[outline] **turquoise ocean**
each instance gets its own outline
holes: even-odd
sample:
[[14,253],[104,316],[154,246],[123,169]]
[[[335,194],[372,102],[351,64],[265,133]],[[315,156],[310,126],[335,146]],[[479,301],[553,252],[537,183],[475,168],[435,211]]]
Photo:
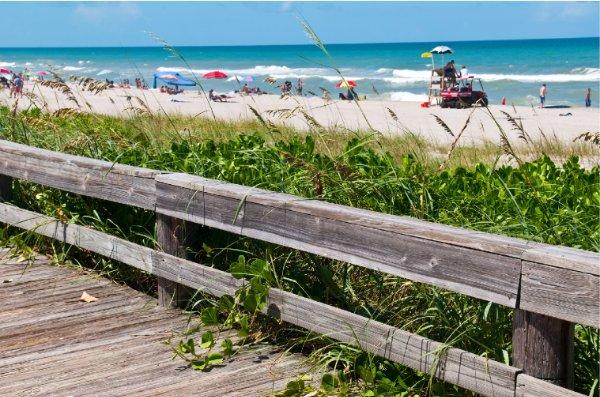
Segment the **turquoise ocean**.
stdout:
[[305,93],[311,92],[320,95],[320,86],[336,93],[335,84],[340,78],[330,66],[338,67],[346,78],[358,82],[358,92],[370,98],[400,101],[420,101],[426,95],[432,59],[421,58],[420,54],[438,45],[446,45],[454,50],[454,54],[434,57],[436,67],[453,58],[458,67],[466,64],[471,74],[481,78],[491,103],[499,103],[504,96],[508,103],[522,105],[536,103],[540,84],[546,83],[548,87],[547,103],[553,105],[583,106],[585,89],[592,88],[592,106],[598,106],[598,91],[600,83],[600,38],[527,40],[414,43],[355,44],[327,45],[333,59],[326,58],[315,45],[191,47],[177,47],[177,51],[185,60],[160,47],[80,48],[0,48],[0,67],[18,71],[28,69],[34,72],[52,68],[65,78],[75,74],[117,81],[128,77],[131,82],[137,77],[143,77],[151,87],[153,74],[158,71],[178,71],[183,74],[200,76],[207,71],[220,70],[230,75],[228,79],[202,81],[203,87],[225,92],[239,89],[239,82],[252,75],[253,84],[271,92],[276,92],[275,88],[263,82],[268,75],[280,81],[289,80],[294,84],[299,77],[305,81]]

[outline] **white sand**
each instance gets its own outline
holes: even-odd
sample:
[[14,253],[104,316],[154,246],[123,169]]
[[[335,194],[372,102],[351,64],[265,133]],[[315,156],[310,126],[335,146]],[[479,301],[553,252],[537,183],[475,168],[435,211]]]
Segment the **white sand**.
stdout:
[[[268,115],[267,110],[292,109],[300,106],[323,126],[331,127],[336,126],[351,130],[368,129],[367,123],[356,103],[335,100],[328,104],[318,97],[293,97],[281,100],[277,95],[244,96],[234,95],[230,103],[210,103],[216,117],[229,120],[255,119],[249,107],[253,107],[261,113],[262,117],[277,123],[283,123],[303,129],[309,128],[306,118],[298,112],[293,117],[284,120],[279,116]],[[470,113],[471,109],[443,109],[436,107],[425,109],[420,107],[418,103],[368,100],[360,102],[360,106],[373,128],[383,134],[396,135],[411,131],[435,143],[447,145],[454,139],[438,125],[432,114],[440,116],[455,133],[459,132]],[[212,117],[212,113],[204,96],[196,91],[190,91],[177,95],[170,95],[153,90],[144,90],[115,88],[96,94],[81,91],[79,87],[71,85],[82,110],[117,116],[129,116],[135,113],[132,107],[142,108],[136,97],[142,99],[152,111],[195,116]],[[586,131],[600,131],[600,108],[541,109],[521,106],[516,108],[516,114],[512,106],[489,106],[492,112],[512,141],[518,142],[518,134],[500,111],[504,111],[521,119],[525,130],[534,138],[541,137],[540,130],[549,137],[555,136],[565,143],[572,142],[574,138]],[[485,141],[499,142],[498,128],[485,109],[477,108],[461,139],[461,144],[478,145]],[[46,103],[45,110],[52,111],[62,108],[77,108],[74,103],[67,100],[65,95],[52,89],[28,82],[25,87],[25,92],[32,92],[38,97],[37,104],[41,107],[43,97]],[[0,90],[0,102],[13,107],[14,99],[9,98],[8,89]],[[25,95],[19,101],[18,108],[29,108],[32,100]],[[388,108],[398,116],[398,122],[393,120]],[[572,116],[559,116],[570,112]]]

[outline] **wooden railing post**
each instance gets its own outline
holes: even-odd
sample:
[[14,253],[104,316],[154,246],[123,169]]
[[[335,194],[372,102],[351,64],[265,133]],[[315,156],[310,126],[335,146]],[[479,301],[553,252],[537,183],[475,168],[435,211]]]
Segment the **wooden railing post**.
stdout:
[[[191,223],[172,217],[156,213],[156,223],[158,248],[164,252],[179,257],[186,258],[190,255],[188,249],[200,231],[200,226],[196,224]],[[189,289],[172,281],[158,277],[158,302],[160,306],[171,307],[184,307],[189,297]]]
[[0,173],[0,202],[4,202],[10,200],[12,196],[12,184],[13,178],[8,176],[2,175]]
[[522,369],[525,374],[538,378],[557,385],[569,388],[573,388],[573,369],[574,325],[570,322],[515,308],[513,322],[513,366]]

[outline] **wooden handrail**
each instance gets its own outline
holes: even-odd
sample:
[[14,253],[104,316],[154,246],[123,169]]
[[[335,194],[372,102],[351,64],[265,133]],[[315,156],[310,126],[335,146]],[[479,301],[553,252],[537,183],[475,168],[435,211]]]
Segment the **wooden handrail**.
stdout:
[[[162,216],[219,229],[365,267],[500,304],[533,315],[557,319],[553,327],[564,327],[564,321],[599,327],[600,313],[599,301],[600,257],[597,253],[536,243],[524,240],[437,224],[408,217],[390,215],[178,173],[168,173],[65,154],[0,140],[0,175],[26,180],[62,190],[155,211]],[[269,294],[270,314],[279,316],[286,321],[349,343],[356,343],[366,350],[417,369],[434,371],[437,377],[484,395],[512,395],[539,390],[540,384],[521,377],[520,370],[497,363],[485,362],[486,372],[482,372],[482,358],[457,349],[446,351],[444,372],[417,358],[418,354],[429,353],[440,347],[439,343],[273,288]],[[217,296],[235,291],[242,282],[223,272],[77,225],[66,225],[48,217],[5,204],[0,204],[0,222],[37,232],[131,265],[170,281],[205,291]],[[312,323],[302,313],[310,312],[329,313],[328,321]],[[341,331],[344,325],[351,324],[354,339],[358,329],[369,330],[355,341]],[[414,339],[425,345],[409,354],[407,350]],[[395,343],[404,343],[402,354],[393,354]],[[377,344],[367,335],[379,333]],[[517,386],[517,375],[524,380]],[[461,361],[466,356],[471,364]]]

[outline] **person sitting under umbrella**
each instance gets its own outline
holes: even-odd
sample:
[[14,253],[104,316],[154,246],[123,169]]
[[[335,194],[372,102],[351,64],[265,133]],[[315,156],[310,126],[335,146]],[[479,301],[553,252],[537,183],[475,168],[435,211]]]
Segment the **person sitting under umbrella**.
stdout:
[[444,78],[449,79],[451,84],[453,87],[456,83],[456,77],[457,73],[454,60],[449,61],[444,68]]
[[252,90],[249,88],[247,83],[245,83],[241,89],[240,91],[242,94],[246,94],[248,95],[252,93]]
[[342,93],[339,94],[339,98],[343,100],[348,100],[350,101],[359,99],[358,94],[354,91],[354,87],[350,86],[349,86],[346,94]]

